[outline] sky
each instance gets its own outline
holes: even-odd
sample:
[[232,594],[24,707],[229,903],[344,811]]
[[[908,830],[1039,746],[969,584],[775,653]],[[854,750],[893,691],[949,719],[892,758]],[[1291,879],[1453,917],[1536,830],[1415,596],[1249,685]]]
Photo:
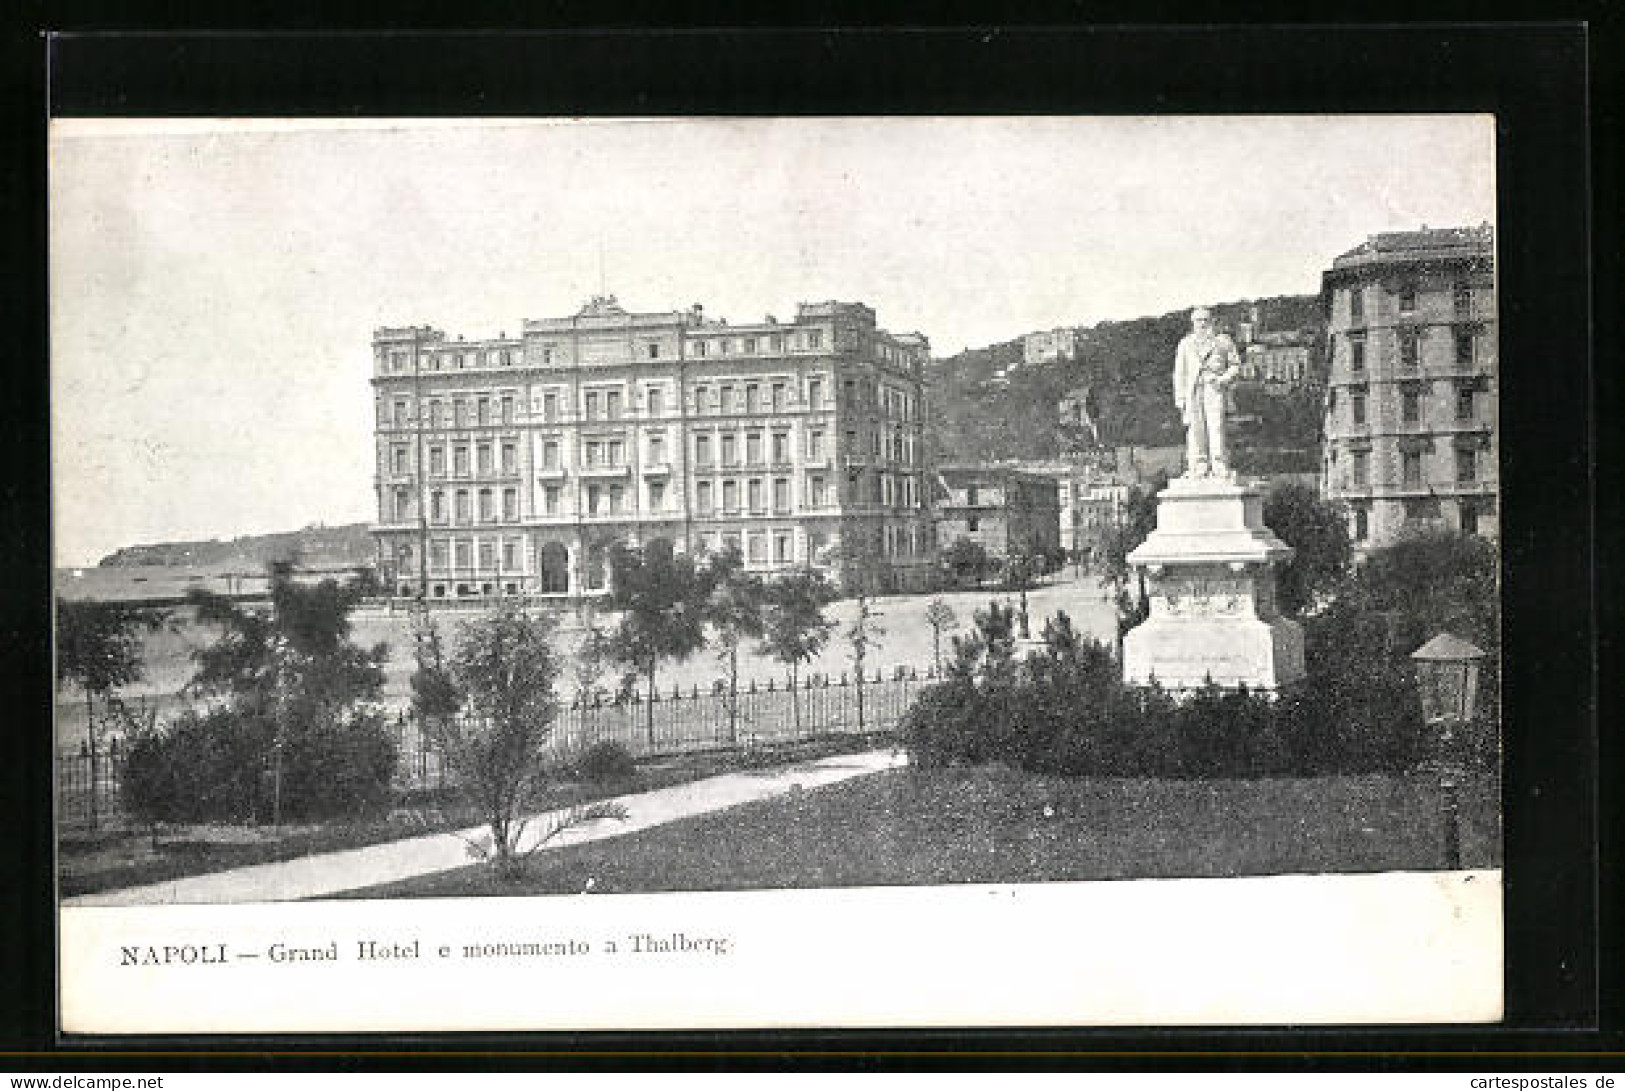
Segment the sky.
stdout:
[[1493,118],[1483,115],[1323,117],[941,118],[361,121],[70,120],[52,122],[50,147],[53,500],[56,563],[85,566],[124,544],[260,533],[374,517],[370,333],[380,325],[430,324],[470,339],[517,332],[523,319],[569,315],[603,289],[635,312],[704,305],[708,315],[738,321],[792,316],[800,300],[863,300],[886,329],[926,333],[939,357],[1050,327],[1156,314],[1204,303],[1315,291],[1330,260],[1377,231],[1495,222]]

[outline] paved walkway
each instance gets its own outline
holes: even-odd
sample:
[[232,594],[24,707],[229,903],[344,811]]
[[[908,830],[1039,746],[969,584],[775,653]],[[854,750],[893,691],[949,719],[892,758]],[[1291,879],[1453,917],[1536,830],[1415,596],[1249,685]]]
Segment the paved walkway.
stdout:
[[[320,897],[457,868],[471,863],[468,843],[486,833],[482,826],[458,831],[404,839],[360,848],[263,864],[65,899],[66,906],[108,906],[289,901]],[[633,833],[679,819],[837,782],[899,766],[907,760],[899,751],[880,750],[828,758],[760,772],[733,773],[613,799],[628,810],[626,821],[600,820],[562,832],[544,850]],[[545,829],[550,819],[565,812],[557,811],[532,819],[531,830]]]

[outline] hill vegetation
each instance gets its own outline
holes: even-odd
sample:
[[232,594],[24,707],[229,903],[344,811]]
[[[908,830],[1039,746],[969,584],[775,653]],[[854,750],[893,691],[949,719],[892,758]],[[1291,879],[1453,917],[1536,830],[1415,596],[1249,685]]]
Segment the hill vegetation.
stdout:
[[366,523],[328,527],[317,525],[294,531],[242,536],[229,540],[218,539],[159,543],[123,547],[99,560],[98,567],[169,566],[206,567],[231,566],[245,572],[262,572],[273,562],[297,560],[301,565],[315,567],[364,565],[375,560],[375,549]]
[[[1091,389],[1101,441],[1108,446],[1162,446],[1183,443],[1183,427],[1169,390],[1172,359],[1180,338],[1190,329],[1187,309],[1156,316],[1100,323],[1083,331],[1076,359],[1024,366],[1020,339],[971,350],[937,361],[931,376],[931,441],[935,458],[946,460],[1046,459],[1061,455],[1062,442],[1055,426],[1057,404],[1068,391],[1084,386]],[[1236,391],[1238,464],[1245,470],[1315,469],[1321,416],[1319,391],[1279,397],[1239,386]],[[1264,330],[1318,329],[1321,324],[1318,296],[1304,295],[1218,305],[1214,309],[1221,327],[1234,331],[1253,304],[1259,307]],[[997,381],[1000,370],[1007,372],[1008,382]],[[1316,345],[1311,365],[1321,356]]]

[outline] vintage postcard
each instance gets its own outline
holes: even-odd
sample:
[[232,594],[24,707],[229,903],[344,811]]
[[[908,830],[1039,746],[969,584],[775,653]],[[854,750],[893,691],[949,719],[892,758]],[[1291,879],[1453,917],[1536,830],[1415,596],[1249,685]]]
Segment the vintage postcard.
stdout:
[[60,1030],[71,1035],[683,1028],[1488,1023],[1503,1015],[1497,237],[1494,118],[1481,114],[1314,116],[55,120],[49,134]]

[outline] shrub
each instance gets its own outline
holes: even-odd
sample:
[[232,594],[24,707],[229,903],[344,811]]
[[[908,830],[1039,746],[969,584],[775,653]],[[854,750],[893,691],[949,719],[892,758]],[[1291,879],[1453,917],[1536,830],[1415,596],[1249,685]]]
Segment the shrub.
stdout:
[[391,799],[390,784],[396,762],[396,748],[379,716],[362,714],[340,724],[307,728],[284,737],[279,775],[275,758],[277,733],[273,719],[222,708],[203,713],[186,712],[162,732],[143,733],[132,741],[122,784],[126,804],[135,815],[148,822],[264,822],[272,820],[278,795],[282,820],[299,822],[364,817],[384,807]]
[[589,746],[576,764],[576,773],[581,780],[594,785],[614,784],[630,780],[636,776],[636,763],[632,755],[623,744],[613,741],[601,741]]
[[296,733],[285,741],[281,777],[281,809],[285,820],[306,821],[369,817],[387,808],[393,798],[391,783],[397,764],[397,747],[379,714],[358,714],[346,722],[320,724]]
[[903,736],[912,764],[922,768],[1000,762],[1033,771],[1065,775],[1182,778],[1240,778],[1404,771],[1425,755],[1430,737],[1422,723],[1410,664],[1392,655],[1380,641],[1380,619],[1336,615],[1311,621],[1307,682],[1278,696],[1210,686],[1178,699],[1156,687],[1142,688],[1122,684],[1117,663],[1101,644],[1081,641],[1061,617],[1045,628],[1046,649],[1018,663],[1009,656],[1008,612],[996,607],[977,614],[977,630],[957,640],[949,680],[925,690],[903,721]]
[[274,725],[268,718],[240,717],[223,708],[204,713],[186,712],[162,732],[144,733],[131,741],[121,786],[126,805],[132,813],[147,822],[255,822],[269,817],[271,807],[265,775],[275,733]]

